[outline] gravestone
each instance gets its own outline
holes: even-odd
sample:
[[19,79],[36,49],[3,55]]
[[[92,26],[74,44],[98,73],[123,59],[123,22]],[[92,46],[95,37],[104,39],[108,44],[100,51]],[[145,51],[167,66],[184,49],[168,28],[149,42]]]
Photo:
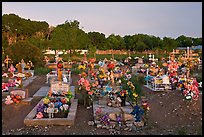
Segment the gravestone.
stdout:
[[51,86],[50,90],[53,92],[61,92],[68,91],[70,88],[69,84],[66,83],[61,81],[57,81],[52,83],[51,82]]
[[26,91],[19,89],[17,89],[10,92],[10,93],[14,95],[18,95],[22,96],[22,99],[25,99],[26,97]]
[[141,58],[139,58],[138,61],[139,64],[143,64],[143,59]]
[[12,90],[10,93],[14,95],[18,95],[22,96],[22,100],[20,102],[24,104],[31,104],[33,98],[29,97],[31,98],[28,98],[28,89],[14,89],[16,90]]

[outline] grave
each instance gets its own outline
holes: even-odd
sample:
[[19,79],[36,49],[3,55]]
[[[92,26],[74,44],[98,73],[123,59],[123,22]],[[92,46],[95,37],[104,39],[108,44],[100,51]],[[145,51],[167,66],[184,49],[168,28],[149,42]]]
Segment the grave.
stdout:
[[[126,105],[120,108],[121,107],[111,107],[106,104],[99,104],[99,102],[98,101],[94,101],[93,103],[93,107],[94,121],[95,123],[100,125],[100,121],[97,117],[97,109],[100,108],[103,114],[108,114],[106,115],[110,116],[116,113],[121,113],[121,109],[123,110],[125,114],[129,114],[132,115],[129,113],[131,113],[133,109],[132,108],[128,102],[126,102]],[[128,123],[134,123],[134,118],[133,116],[128,116],[131,117],[127,120],[125,121]],[[111,125],[116,124],[116,121],[114,120],[109,121],[111,122]]]
[[25,104],[31,104],[33,98],[28,98],[28,89],[15,89],[11,91],[10,90],[10,94],[16,95],[20,95],[22,97],[22,101],[21,99],[20,103]]
[[53,108],[51,108],[48,102],[48,106],[50,107],[48,107],[42,111],[46,114],[49,114],[49,118],[45,117],[41,118],[37,118],[36,116],[37,112],[37,107],[40,105],[44,104],[45,98],[42,98],[39,102],[33,109],[25,118],[24,120],[24,124],[27,126],[33,126],[40,125],[44,126],[51,125],[67,125],[71,126],[74,125],[76,116],[78,101],[78,99],[74,99],[75,93],[74,89],[76,88],[73,86],[69,87],[71,86],[67,83],[60,81],[55,81],[51,83],[50,87],[46,86],[41,88],[34,96],[35,97],[43,97],[43,96],[51,102],[51,99],[65,99],[68,93],[70,90],[73,96],[70,99],[71,105],[69,105],[68,112],[67,116],[63,117],[57,117],[55,114],[60,112],[60,108],[59,110],[57,110],[56,106],[54,109],[58,111],[49,111]]
[[33,81],[36,77],[37,76],[33,76],[29,78],[24,81],[22,81],[23,87],[25,87],[29,85],[29,84],[33,82]]
[[[35,118],[36,112],[37,107],[34,107],[32,111],[26,116],[24,120],[24,124],[27,126],[35,126],[39,125],[43,126],[52,125],[65,125],[63,126],[67,125],[72,126],[75,124],[76,113],[77,111],[78,99],[74,99],[74,101],[73,101],[69,110],[68,116],[65,118],[47,118],[37,119]],[[39,103],[36,106],[43,103],[43,99],[41,99]]]
[[48,93],[48,92],[50,89],[50,87],[46,86],[44,86],[40,88],[33,96],[33,98],[40,98],[45,97]]
[[[50,72],[46,75],[47,79],[46,78],[46,82],[50,87],[50,85],[52,82],[57,81],[58,77],[57,75],[57,71],[52,71]],[[62,71],[62,78],[64,78],[64,80],[63,81],[67,83],[71,84],[71,70],[70,72],[66,71]]]

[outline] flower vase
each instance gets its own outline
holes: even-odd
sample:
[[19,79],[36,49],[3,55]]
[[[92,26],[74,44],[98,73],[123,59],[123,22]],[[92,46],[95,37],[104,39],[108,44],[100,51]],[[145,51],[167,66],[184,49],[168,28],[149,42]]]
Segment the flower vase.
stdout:
[[126,95],[122,96],[120,96],[121,100],[121,106],[126,106]]

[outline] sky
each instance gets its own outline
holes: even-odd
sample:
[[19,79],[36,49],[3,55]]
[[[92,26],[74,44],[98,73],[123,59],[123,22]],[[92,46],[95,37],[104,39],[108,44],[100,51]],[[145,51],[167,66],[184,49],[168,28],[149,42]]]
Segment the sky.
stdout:
[[8,14],[13,13],[23,18],[32,20],[37,21],[45,21],[51,26],[56,26],[65,23],[66,20],[70,21],[77,20],[80,24],[80,28],[86,32],[98,32],[102,33],[106,35],[106,37],[112,34],[123,36],[127,35],[142,34],[152,35],[161,38],[165,37],[176,38],[182,35],[189,37],[199,38],[202,37],[202,2],[2,2],[2,14]]

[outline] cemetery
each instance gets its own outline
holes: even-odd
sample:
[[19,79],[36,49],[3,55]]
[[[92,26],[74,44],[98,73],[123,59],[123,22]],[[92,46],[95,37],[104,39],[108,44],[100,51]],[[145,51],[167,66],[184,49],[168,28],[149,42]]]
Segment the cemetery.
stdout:
[[[48,126],[52,125],[69,126],[74,126],[76,122],[77,109],[79,104],[79,99],[83,102],[81,104],[88,110],[92,109],[93,121],[88,122],[88,126],[94,126],[98,129],[108,130],[110,134],[120,134],[125,131],[132,132],[144,129],[148,122],[147,115],[151,109],[148,99],[144,96],[142,96],[141,91],[142,82],[137,79],[142,76],[144,86],[153,92],[173,92],[173,90],[179,90],[186,100],[198,100],[200,92],[199,89],[199,85],[195,78],[190,77],[188,66],[181,67],[184,63],[175,60],[174,53],[169,57],[169,61],[163,60],[162,66],[157,66],[158,59],[155,59],[154,56],[149,55],[149,63],[145,63],[141,57],[135,57],[136,63],[128,66],[124,64],[130,63],[131,57],[128,57],[124,63],[113,59],[108,60],[106,58],[97,62],[94,58],[87,59],[85,56],[82,61],[77,63],[79,74],[79,78],[74,82],[78,84],[73,87],[72,74],[72,63],[63,62],[63,59],[58,57],[54,63],[47,62],[45,66],[51,70],[46,75],[46,86],[41,87],[32,97],[28,97],[29,91],[24,88],[27,80],[27,86],[36,78],[34,70],[31,70],[32,66],[27,68],[23,60],[16,65],[17,69],[16,70],[13,64],[7,65],[7,69],[2,75],[2,96],[5,96],[4,100],[6,105],[14,103],[28,104],[28,105],[32,104],[32,100],[38,99],[39,101],[27,115],[24,119],[24,126]],[[80,94],[81,98],[76,98],[76,94]],[[13,80],[17,83],[12,84]]]
[[112,34],[108,36],[99,32],[90,32],[86,33],[80,23],[76,20],[66,20],[64,24],[57,25],[56,27],[50,26],[46,21],[33,21],[21,18],[14,14],[2,15],[2,111],[2,135],[109,135],[202,135],[202,38],[187,37],[182,35],[177,38],[166,37],[162,38],[155,36],[144,34],[125,35],[123,38],[119,35]]

